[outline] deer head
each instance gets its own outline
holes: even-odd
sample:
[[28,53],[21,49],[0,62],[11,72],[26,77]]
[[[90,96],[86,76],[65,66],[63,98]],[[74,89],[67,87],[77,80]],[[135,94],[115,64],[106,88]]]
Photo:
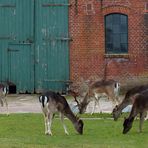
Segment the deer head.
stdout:
[[125,118],[123,125],[124,129],[123,130],[123,134],[126,134],[132,127],[132,125],[134,118],[129,119],[128,117],[127,119]]
[[80,119],[79,118],[75,124],[75,128],[79,134],[83,134],[83,126],[84,124],[82,120]]

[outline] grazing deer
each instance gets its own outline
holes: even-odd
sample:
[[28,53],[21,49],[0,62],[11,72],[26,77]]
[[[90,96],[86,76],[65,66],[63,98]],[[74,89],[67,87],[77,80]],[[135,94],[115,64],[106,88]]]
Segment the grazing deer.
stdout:
[[45,123],[45,134],[50,135],[52,135],[51,128],[52,120],[54,116],[53,115],[57,112],[61,113],[60,114],[61,119],[65,133],[66,134],[68,135],[69,134],[65,125],[63,121],[64,121],[64,115],[72,122],[76,130],[79,134],[83,134],[83,121],[81,120],[77,117],[74,114],[71,110],[64,96],[62,96],[58,93],[52,92],[53,91],[48,91],[39,97],[39,102],[41,103],[41,107],[44,115]]
[[7,115],[9,115],[8,106],[8,105],[7,101],[6,96],[8,93],[8,87],[2,84],[0,84],[0,100],[1,106],[4,106],[5,103],[7,110]]
[[124,120],[123,127],[124,127],[123,132],[123,134],[126,134],[132,127],[132,126],[134,119],[137,115],[138,114],[140,114],[140,122],[139,131],[142,132],[142,127],[144,120],[144,118],[148,110],[148,91],[145,91],[145,92],[138,94],[133,97],[135,97],[134,101],[135,99],[132,109],[128,118]]
[[142,86],[137,86],[127,91],[127,92],[123,100],[119,105],[115,106],[115,108],[113,110],[112,114],[115,121],[117,121],[117,120],[121,114],[123,109],[129,105],[132,105],[134,103],[135,99],[135,97],[134,97],[137,93],[141,93],[147,90],[148,90],[148,85],[140,85]]
[[89,89],[84,98],[80,103],[76,98],[75,96],[75,99],[80,113],[84,113],[86,110],[87,106],[90,102],[91,100],[92,102],[92,99],[95,101],[93,109],[91,114],[93,114],[94,113],[96,104],[98,103],[99,106],[99,101],[101,97],[105,95],[106,96],[107,96],[109,100],[113,101],[114,105],[117,102],[119,102],[119,94],[120,84],[117,82],[113,80],[101,80],[103,81],[98,81],[93,83],[89,88]]

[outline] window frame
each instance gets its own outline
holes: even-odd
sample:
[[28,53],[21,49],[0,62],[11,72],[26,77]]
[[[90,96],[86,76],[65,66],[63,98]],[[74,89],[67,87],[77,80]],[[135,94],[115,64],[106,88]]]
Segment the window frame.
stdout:
[[[105,32],[105,54],[118,54],[119,55],[124,54],[128,54],[128,15],[121,13],[110,13],[104,16],[104,20],[105,24],[104,22],[105,28],[104,26]],[[112,16],[113,18],[113,15],[119,15],[121,17],[122,16],[126,16],[126,31],[125,35],[126,33],[126,38],[127,42],[122,44],[126,44],[126,50],[124,51],[121,50],[121,42],[122,43],[120,39],[120,50],[118,51],[117,52],[114,48],[113,50],[114,47],[112,47],[112,49],[109,51],[107,48],[107,43],[110,43],[106,41],[107,39],[107,26],[106,28],[107,24],[107,18],[108,16]],[[120,28],[118,35],[119,33],[121,39],[121,35],[122,33]],[[121,19],[120,22],[117,24],[120,24],[121,27]],[[112,46],[113,46],[113,43],[114,41],[111,42]],[[112,26],[113,24],[113,19],[112,21]],[[114,32],[113,34],[115,34]]]

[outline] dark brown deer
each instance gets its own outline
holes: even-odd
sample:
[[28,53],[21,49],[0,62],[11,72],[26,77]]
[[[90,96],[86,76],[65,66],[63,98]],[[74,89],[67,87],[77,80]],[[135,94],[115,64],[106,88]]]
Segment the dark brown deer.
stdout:
[[2,84],[0,84],[0,100],[1,106],[4,106],[5,103],[6,106],[7,112],[7,116],[8,114],[9,116],[8,105],[6,97],[8,93],[8,87]]
[[135,99],[135,97],[134,97],[137,93],[141,93],[148,90],[148,85],[140,85],[142,86],[137,86],[127,91],[127,92],[122,102],[114,108],[112,114],[115,121],[117,121],[117,120],[120,116],[122,112],[123,109],[129,105],[132,105],[134,103]]
[[62,96],[58,93],[52,92],[53,91],[48,91],[39,97],[39,102],[41,103],[41,107],[44,115],[45,123],[45,134],[52,135],[51,128],[52,120],[56,112],[60,113],[60,115],[64,130],[67,135],[69,134],[65,125],[63,121],[64,121],[64,116],[65,116],[73,123],[74,127],[79,134],[83,134],[83,121],[81,120],[77,117],[74,114],[71,110],[68,103],[67,102],[64,96]]
[[99,101],[102,96],[107,96],[109,100],[111,100],[114,104],[115,105],[118,101],[119,103],[119,96],[120,84],[117,82],[113,80],[103,80],[101,81],[97,81],[95,82],[91,85],[90,86],[88,91],[85,96],[81,102],[79,101],[75,98],[80,113],[84,113],[86,110],[87,106],[90,102],[90,101],[94,100],[95,101],[94,106],[92,111],[92,115],[94,113],[96,104],[98,103],[99,106]]
[[139,131],[142,132],[142,127],[144,120],[144,118],[148,110],[148,91],[145,91],[145,92],[138,94],[133,97],[135,97],[134,101],[135,100],[133,105],[132,108],[132,109],[128,118],[124,120],[123,127],[124,127],[123,132],[123,134],[126,134],[132,127],[132,126],[134,119],[137,115],[138,114],[140,114],[140,118]]

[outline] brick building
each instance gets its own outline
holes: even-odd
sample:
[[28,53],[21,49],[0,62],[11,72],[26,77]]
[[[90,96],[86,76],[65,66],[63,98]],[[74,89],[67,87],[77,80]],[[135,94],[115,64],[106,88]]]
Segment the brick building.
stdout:
[[8,1],[0,0],[0,28],[0,82],[15,86],[15,92],[20,93],[30,92],[29,93],[39,92],[48,89],[65,92],[69,83],[69,81],[78,82],[83,78],[85,80],[98,79],[102,79],[106,76],[107,79],[113,78],[127,84],[133,82],[148,82],[148,41],[148,0],[45,0],[27,0],[22,1],[18,0],[14,0]]
[[81,77],[87,80],[93,77],[97,77],[101,79],[104,77],[104,68],[107,63],[106,71],[106,75],[107,79],[112,78],[119,80],[122,83],[128,84],[132,82],[140,83],[148,81],[148,12],[148,4],[147,0],[71,0],[70,3],[71,5],[69,9],[69,33],[72,40],[70,43],[70,79],[75,82],[79,81]]

